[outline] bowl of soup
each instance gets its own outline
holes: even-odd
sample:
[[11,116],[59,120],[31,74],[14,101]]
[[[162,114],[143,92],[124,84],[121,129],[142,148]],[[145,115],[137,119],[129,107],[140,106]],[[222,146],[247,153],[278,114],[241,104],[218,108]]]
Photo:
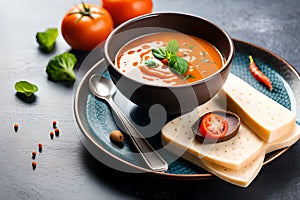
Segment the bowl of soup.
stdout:
[[214,96],[222,87],[226,80],[231,67],[234,54],[234,44],[230,37],[224,30],[208,20],[201,17],[183,13],[166,12],[162,13],[154,13],[137,17],[122,24],[115,29],[106,40],[104,47],[104,53],[110,75],[113,81],[120,92],[134,103],[142,108],[148,109],[155,105],[159,105],[163,109],[169,114],[174,114],[185,113],[206,102]]

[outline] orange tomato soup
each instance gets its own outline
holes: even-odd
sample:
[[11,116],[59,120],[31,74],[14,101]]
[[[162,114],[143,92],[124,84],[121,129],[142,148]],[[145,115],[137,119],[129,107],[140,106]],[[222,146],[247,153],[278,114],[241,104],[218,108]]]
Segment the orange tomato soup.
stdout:
[[[153,85],[160,85],[164,86],[188,84],[205,78],[213,74],[223,66],[224,62],[223,58],[218,50],[213,45],[206,41],[197,37],[180,33],[172,32],[161,32],[142,36],[125,44],[120,50],[117,55],[115,64],[119,71],[129,77],[140,82]],[[177,54],[180,57],[188,61],[188,71],[184,74],[180,74],[170,68],[167,63],[155,58],[151,50],[154,48],[166,48],[168,42],[175,39],[178,43],[179,47]],[[149,59],[153,62],[155,62],[155,67],[150,67],[144,63]]]

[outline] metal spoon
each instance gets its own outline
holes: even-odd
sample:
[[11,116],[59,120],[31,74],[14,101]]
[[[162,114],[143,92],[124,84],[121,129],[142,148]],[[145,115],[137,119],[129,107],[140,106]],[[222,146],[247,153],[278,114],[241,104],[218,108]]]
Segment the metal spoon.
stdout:
[[118,117],[123,126],[130,137],[133,143],[145,161],[149,168],[155,171],[165,172],[168,168],[168,164],[156,151],[140,133],[127,117],[126,117],[114,102],[112,96],[116,92],[116,88],[112,81],[106,78],[96,74],[95,74],[89,78],[89,87],[93,94],[97,97],[107,101]]

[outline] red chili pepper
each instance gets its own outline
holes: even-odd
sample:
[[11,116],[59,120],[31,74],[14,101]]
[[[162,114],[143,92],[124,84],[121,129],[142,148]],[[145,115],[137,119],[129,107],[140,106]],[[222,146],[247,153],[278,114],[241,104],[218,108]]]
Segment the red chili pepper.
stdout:
[[260,71],[253,59],[251,55],[249,55],[249,61],[250,59],[249,67],[250,71],[254,78],[265,85],[272,91],[273,88],[270,80],[267,76]]

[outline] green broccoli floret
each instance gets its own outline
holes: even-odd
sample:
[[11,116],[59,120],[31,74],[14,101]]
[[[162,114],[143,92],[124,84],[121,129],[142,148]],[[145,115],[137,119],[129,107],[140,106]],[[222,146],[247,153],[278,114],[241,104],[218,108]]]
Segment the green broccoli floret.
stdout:
[[54,81],[75,81],[76,77],[75,73],[74,72],[74,67],[77,61],[77,58],[72,53],[66,52],[65,53],[58,55],[57,55],[50,60],[47,66],[46,71],[50,79]]
[[53,50],[55,46],[56,40],[58,36],[58,29],[56,28],[50,28],[43,32],[38,32],[36,35],[36,39],[38,43],[40,46],[41,50],[46,51],[44,52],[49,52]]

